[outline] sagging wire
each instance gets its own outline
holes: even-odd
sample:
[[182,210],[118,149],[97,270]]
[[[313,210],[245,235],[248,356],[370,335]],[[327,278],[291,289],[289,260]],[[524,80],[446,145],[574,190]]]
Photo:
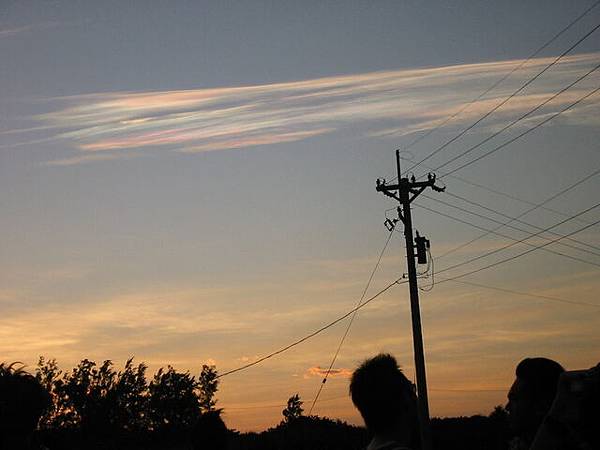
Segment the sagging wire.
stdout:
[[385,225],[389,232],[387,239],[380,253],[376,263],[370,275],[365,287],[343,335],[340,341],[329,366],[320,385],[316,395],[314,398],[308,413],[308,416],[310,416],[316,404],[337,359],[344,343],[357,316],[358,310],[362,305],[375,274],[379,267],[386,250],[393,236],[398,219],[388,219],[386,210],[386,220]]
[[[431,278],[431,282],[428,286],[424,287],[419,286],[419,289],[424,292],[429,292],[434,289],[435,283],[435,262],[430,250],[428,247],[427,251],[428,255],[427,271],[424,273],[427,274],[427,278]],[[430,274],[427,273],[430,271]]]

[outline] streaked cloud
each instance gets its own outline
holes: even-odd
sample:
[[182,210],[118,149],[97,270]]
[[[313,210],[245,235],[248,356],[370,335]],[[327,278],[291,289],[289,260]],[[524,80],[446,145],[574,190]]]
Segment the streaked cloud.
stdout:
[[[317,377],[321,378],[325,376],[328,372],[328,368],[316,367],[311,367],[305,372],[304,377],[306,378]],[[338,369],[333,369],[329,370],[328,377],[333,378],[350,378],[352,374],[352,370],[345,368],[340,368]]]
[[29,31],[34,27],[30,25],[26,25],[24,26],[16,27],[0,29],[0,38],[4,37],[8,37],[25,32]]
[[130,159],[142,156],[137,153],[102,153],[100,154],[94,153],[92,154],[78,154],[72,157],[54,160],[46,162],[45,165],[52,166],[70,166],[102,161],[109,161],[117,159]]
[[[75,156],[48,163],[52,165],[69,165],[125,157],[133,150],[156,149],[191,153],[285,143],[303,140],[353,127],[370,136],[397,138],[429,129],[463,106],[513,68],[519,61],[494,62],[422,69],[400,70],[326,77],[308,80],[262,85],[151,92],[120,92],[88,94],[54,99],[58,107],[52,112],[37,116],[41,126],[53,129],[52,138],[65,141],[78,152]],[[596,64],[600,54],[592,53],[565,58],[526,90],[506,104],[483,125],[494,129],[498,124],[537,105]],[[515,89],[551,62],[553,58],[539,58],[528,63],[488,96],[473,103],[449,126],[457,126],[487,112]],[[588,91],[599,75],[593,75],[557,98],[537,113],[538,117],[573,101]],[[588,115],[573,111],[567,117],[572,122],[590,123]],[[586,111],[598,104],[598,99],[593,97],[583,106]],[[106,152],[111,156],[86,156]]]
[[58,26],[60,22],[53,21],[50,21],[37,24],[31,24],[13,27],[0,29],[0,38],[10,37],[24,33],[30,32],[34,30],[52,28]]

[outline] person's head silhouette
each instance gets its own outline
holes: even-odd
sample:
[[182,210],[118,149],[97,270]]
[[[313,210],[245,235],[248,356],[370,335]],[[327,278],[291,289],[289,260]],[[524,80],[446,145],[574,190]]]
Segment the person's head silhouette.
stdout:
[[509,414],[509,423],[514,433],[530,443],[551,406],[557,391],[557,386],[559,378],[564,369],[558,362],[545,358],[537,357],[535,358],[527,358],[520,362],[516,369],[516,378],[508,394],[508,402],[506,408]]
[[383,445],[409,446],[414,444],[418,438],[417,414],[416,397],[414,386],[403,374],[394,357],[388,354],[380,354],[363,362],[353,373],[350,384],[350,393],[353,402],[361,414],[368,429],[375,436],[369,448],[377,448]]
[[41,417],[51,404],[51,399],[49,394],[34,377],[26,372],[22,368],[15,368],[17,362],[6,366],[3,362],[0,366],[0,448],[30,448],[34,432]]

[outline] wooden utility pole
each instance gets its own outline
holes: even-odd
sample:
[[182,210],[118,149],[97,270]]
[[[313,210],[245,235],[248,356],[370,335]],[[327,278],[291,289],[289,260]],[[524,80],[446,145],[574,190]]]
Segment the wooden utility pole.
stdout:
[[397,200],[402,205],[397,209],[399,220],[403,221],[406,246],[407,260],[413,337],[414,355],[417,380],[418,408],[422,450],[432,450],[432,445],[430,424],[423,339],[420,312],[415,256],[415,245],[413,235],[413,229],[410,203],[428,187],[438,192],[443,192],[444,188],[435,187],[435,175],[430,173],[426,181],[416,181],[414,175],[410,180],[402,177],[400,165],[400,151],[396,149],[396,160],[398,184],[387,185],[385,180],[377,179],[376,190]]

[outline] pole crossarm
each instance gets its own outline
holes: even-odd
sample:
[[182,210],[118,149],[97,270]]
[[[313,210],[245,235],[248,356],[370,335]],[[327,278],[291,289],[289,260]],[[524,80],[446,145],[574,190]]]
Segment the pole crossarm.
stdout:
[[402,201],[399,195],[394,193],[396,190],[398,193],[407,192],[414,194],[410,199],[410,203],[422,192],[428,187],[430,187],[437,192],[444,192],[446,187],[439,187],[435,185],[436,179],[436,175],[429,172],[427,181],[416,181],[414,175],[411,179],[405,178],[401,178],[397,184],[387,185],[385,179],[377,179],[376,184],[376,191],[381,192],[385,195],[395,199],[400,202]]

